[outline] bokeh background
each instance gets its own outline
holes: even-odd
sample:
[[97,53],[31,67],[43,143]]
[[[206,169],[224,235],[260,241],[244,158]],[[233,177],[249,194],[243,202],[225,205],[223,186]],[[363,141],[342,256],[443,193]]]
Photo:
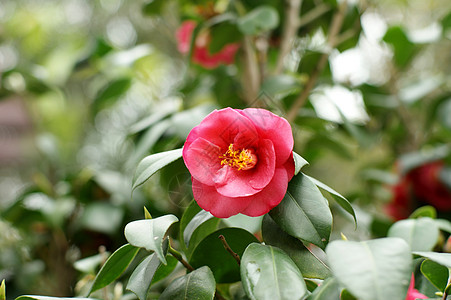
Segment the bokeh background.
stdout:
[[[143,205],[155,216],[170,213],[180,216],[192,199],[189,174],[181,160],[167,167],[131,195],[131,183],[136,166],[146,155],[181,147],[190,129],[215,108],[261,106],[285,117],[294,112],[291,122],[295,139],[295,151],[311,163],[303,170],[348,197],[356,209],[359,223],[358,230],[338,207],[334,209],[334,234],[343,233],[355,240],[383,236],[394,218],[385,207],[397,196],[394,187],[409,170],[432,161],[440,161],[443,165],[437,177],[444,186],[451,190],[451,172],[448,165],[451,142],[451,3],[447,0],[416,0],[348,1],[341,31],[332,50],[327,44],[331,20],[343,1],[319,0],[302,0],[299,29],[279,71],[276,67],[285,20],[284,1],[223,0],[215,1],[154,0],[150,1],[100,0],[2,0],[0,4],[0,279],[6,279],[8,298],[24,294],[63,296],[77,295],[84,283],[92,279],[105,256],[125,243],[123,228],[126,223],[143,217]],[[233,63],[206,69],[178,51],[176,32],[184,20],[191,19],[204,23],[225,12],[235,1],[246,11],[263,4],[272,7],[279,17],[274,28],[253,36],[252,43],[264,46],[266,70],[256,91],[249,92],[243,49],[238,50]],[[292,109],[325,52],[328,58],[305,102],[299,109]],[[210,32],[216,48],[237,40],[230,31],[218,26]],[[433,201],[414,199],[420,202],[401,206],[407,216],[419,205],[434,205]],[[436,207],[440,216],[449,218],[447,208]]]

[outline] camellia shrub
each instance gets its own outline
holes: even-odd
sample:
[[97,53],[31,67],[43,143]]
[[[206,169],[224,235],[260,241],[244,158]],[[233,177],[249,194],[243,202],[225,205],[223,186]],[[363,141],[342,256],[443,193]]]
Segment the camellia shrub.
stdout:
[[[33,25],[40,17],[22,28],[19,21],[10,22],[4,30],[20,27],[17,44],[0,49],[0,54],[19,60],[20,55],[9,55],[17,46],[32,59],[42,56],[40,62],[20,63],[1,75],[7,94],[43,98],[39,112],[49,114],[42,124],[50,123],[54,111],[69,128],[96,131],[87,137],[82,150],[70,156],[70,166],[86,159],[82,169],[66,173],[50,139],[42,139],[39,146],[47,151],[50,164],[34,178],[35,183],[0,215],[14,226],[48,234],[39,244],[42,257],[49,254],[47,240],[58,250],[52,265],[58,271],[70,262],[81,277],[68,289],[75,298],[61,298],[39,295],[20,295],[17,300],[95,299],[114,300],[180,299],[377,300],[448,299],[451,289],[450,202],[449,142],[451,138],[449,68],[438,49],[449,50],[451,16],[440,7],[429,14],[435,41],[382,18],[371,1],[307,0],[252,0],[220,1],[152,0],[142,5],[142,14],[153,19],[142,23],[133,9],[132,18],[112,15],[125,13],[136,5],[98,0],[98,4],[113,16],[106,24],[106,39],[95,37],[83,51],[78,50],[85,39],[82,35],[69,47],[48,32],[35,33],[48,27]],[[388,187],[372,179],[390,177],[379,168],[393,170],[393,161],[407,153],[417,153],[402,159],[398,184],[393,185],[393,200],[388,206],[380,200]],[[104,244],[95,255],[74,259],[82,251],[72,244],[76,238],[89,240],[93,245]],[[0,262],[6,266],[15,251],[19,234],[0,250]],[[76,1],[81,13],[70,15],[72,24],[83,22],[82,13],[90,10],[90,1]],[[82,99],[77,118],[71,121],[67,116],[71,100]],[[77,147],[76,139],[53,122],[53,131],[67,133],[68,148]],[[392,216],[396,221],[387,221],[381,230],[373,215]],[[61,47],[80,56],[65,65],[68,55],[58,55]],[[57,60],[46,54],[51,47],[39,39],[53,40]],[[425,159],[422,152],[435,147],[439,153]],[[137,218],[136,203],[145,203],[143,216]],[[0,300],[6,300],[6,282],[0,284]],[[43,274],[47,267],[38,261],[36,274]],[[40,46],[40,53],[32,53],[30,45]],[[101,24],[94,7],[90,14]],[[21,5],[11,5],[8,12],[16,11]],[[18,282],[21,272],[9,276]],[[173,202],[172,191],[182,200]]]

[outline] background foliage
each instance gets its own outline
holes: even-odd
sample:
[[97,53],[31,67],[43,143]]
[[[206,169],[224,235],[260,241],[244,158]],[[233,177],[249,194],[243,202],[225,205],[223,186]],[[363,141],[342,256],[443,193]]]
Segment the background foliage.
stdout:
[[[275,221],[266,215],[260,232],[260,221],[238,218],[224,220],[210,219],[198,230],[187,231],[188,222],[201,210],[192,202],[190,176],[181,159],[167,166],[135,190],[131,199],[132,180],[138,163],[147,155],[181,147],[190,129],[215,108],[261,106],[285,117],[292,123],[296,151],[310,163],[302,171],[333,187],[352,202],[359,223],[356,229],[351,216],[332,200],[330,205],[334,219],[331,240],[339,239],[342,232],[348,239],[357,241],[388,236],[401,237],[413,227],[438,233],[434,241],[428,233],[409,243],[413,251],[428,251],[435,246],[442,247],[448,235],[435,221],[415,219],[390,228],[393,221],[384,208],[392,197],[390,186],[396,183],[406,165],[437,159],[448,162],[451,136],[451,40],[451,7],[449,1],[270,1],[193,1],[49,0],[44,1],[8,0],[0,3],[0,276],[6,279],[8,297],[30,294],[61,296],[85,295],[96,274],[110,254],[127,242],[124,232],[125,224],[143,217],[143,205],[155,217],[172,214],[198,248],[189,249],[181,236],[177,242],[196,268],[196,257],[210,250],[200,242],[216,229],[229,226],[239,227],[270,240],[277,232],[265,231],[265,225]],[[212,52],[237,41],[242,45],[232,65],[206,69],[178,52],[175,31],[185,19],[194,19],[202,26],[210,28]],[[134,296],[125,290],[126,282],[120,278],[107,292],[117,299]],[[178,276],[182,269],[165,249],[159,249],[159,256],[167,258],[171,278]],[[245,249],[238,241],[257,242],[257,238],[240,231],[234,249],[242,255]],[[172,282],[154,275],[163,279],[150,287],[150,296],[159,295]],[[300,4],[298,25],[291,18],[285,3]],[[140,251],[120,248],[132,258],[154,259]],[[211,271],[200,268],[192,275],[207,281],[212,279]],[[430,257],[429,263],[421,265],[427,271],[428,265],[442,263]],[[285,245],[300,242],[287,234]],[[438,211],[438,218],[449,219],[448,212]],[[327,274],[331,270],[318,267],[317,273]],[[449,172],[442,178],[451,187]],[[444,289],[440,278],[431,282]],[[431,288],[424,282],[424,294]],[[214,271],[216,282],[223,282]],[[251,255],[256,245],[246,250]],[[436,217],[423,211],[422,216]],[[175,226],[170,229],[177,237]]]

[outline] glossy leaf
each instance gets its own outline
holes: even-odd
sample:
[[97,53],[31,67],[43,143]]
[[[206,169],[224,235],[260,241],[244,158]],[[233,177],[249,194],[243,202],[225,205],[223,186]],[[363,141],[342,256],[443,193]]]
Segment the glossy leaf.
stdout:
[[164,290],[159,299],[162,300],[180,300],[203,299],[207,300],[210,299],[212,300],[214,297],[216,285],[212,271],[208,267],[204,266],[176,279]]
[[293,156],[295,164],[295,173],[293,174],[297,175],[304,166],[309,164],[304,158],[295,152],[293,152]]
[[[203,215],[202,210],[197,204],[194,200],[193,200],[183,214],[180,224],[180,239],[184,241],[189,241],[189,244],[181,243],[182,247],[186,254],[189,260],[192,253],[198,244],[207,236],[216,230],[221,219],[215,218],[211,218],[203,222],[198,223],[193,225],[189,230],[186,230],[187,226],[190,224],[192,219],[198,214]],[[185,233],[191,236],[189,238],[185,238]]]
[[439,229],[433,219],[425,217],[417,219],[411,219],[403,220],[399,221],[392,225],[388,232],[388,237],[398,237],[404,239],[409,245],[412,251],[428,251],[432,250],[436,243],[439,237]]
[[[131,275],[127,284],[126,289],[132,292],[141,300],[147,300],[147,294],[154,276],[161,263],[160,259],[154,253],[147,256],[135,269]],[[166,254],[169,245],[168,238],[163,243],[163,249]]]
[[385,238],[361,242],[343,241],[334,241],[329,244],[326,250],[329,263],[334,274],[344,287],[350,291],[355,297],[361,300],[375,300],[398,299],[404,299],[409,285],[412,267],[412,261],[409,247],[405,241],[399,238]]
[[152,175],[165,166],[178,159],[182,156],[182,149],[177,149],[169,151],[153,154],[144,158],[138,165],[134,176],[133,181],[132,189],[134,189],[141,185],[151,177]]
[[280,300],[285,299],[290,300],[299,299],[303,299],[307,292],[304,280],[301,273],[289,256],[281,250],[273,246],[263,245],[254,242],[247,247],[242,257],[240,267],[242,282],[245,291],[249,298],[257,300],[261,300],[265,299],[272,300]]
[[298,173],[289,183],[287,192],[280,204],[270,211],[270,215],[275,222],[288,234],[305,242],[314,244],[324,249],[329,239],[332,223],[332,216],[327,202],[315,184],[302,173]]
[[443,292],[448,284],[449,273],[449,269],[446,267],[431,260],[427,259],[422,262],[421,267],[421,272],[439,291]]
[[139,250],[140,249],[130,244],[126,244],[121,247],[114,252],[108,259],[102,267],[94,280],[93,284],[90,291],[88,295],[95,291],[104,287],[108,285],[118,278],[126,269],[134,258]]
[[159,259],[166,265],[166,260],[163,251],[163,239],[167,231],[172,224],[178,221],[177,217],[173,215],[165,215],[157,218],[134,221],[127,224],[125,228],[125,237],[130,244],[140,248],[144,248],[149,251],[154,251]]
[[343,196],[327,185],[314,178],[307,175],[304,176],[306,176],[316,185],[321,189],[325,190],[326,191],[332,195],[337,203],[346,211],[350,214],[351,214],[353,218],[356,225],[357,225],[357,221],[356,217],[355,212],[350,202]]
[[196,214],[190,221],[186,226],[183,235],[185,245],[189,246],[189,242],[193,233],[200,225],[209,220],[215,217],[208,212],[204,210],[202,210]]
[[323,261],[317,256],[310,252],[301,241],[287,234],[273,221],[269,215],[265,215],[262,224],[262,236],[265,243],[279,248],[286,252],[297,266],[301,272],[304,278],[311,278],[324,279],[331,275],[331,271],[324,261]]
[[258,242],[254,235],[240,228],[223,228],[212,233],[201,241],[194,250],[188,262],[195,268],[206,265],[210,268],[214,275],[217,283],[228,283],[235,282],[240,280],[240,271],[239,266],[230,253],[229,254],[219,238],[220,235],[223,235],[231,249],[241,257],[248,245],[252,243]]
[[339,300],[340,298],[340,287],[338,282],[336,278],[332,277],[329,277],[321,283],[321,285],[313,291],[313,293],[306,299],[309,300]]
[[451,268],[451,253],[444,253],[430,252],[418,251],[414,251],[413,254],[427,258],[448,268]]
[[258,34],[262,32],[268,31],[277,27],[279,23],[279,17],[278,13],[276,9],[270,6],[259,6],[251,11],[247,14],[242,17],[238,21],[238,27],[242,33],[249,35],[254,35]]
[[152,285],[165,278],[174,271],[178,263],[178,260],[171,255],[167,255],[166,257],[167,263],[166,265],[162,264],[161,263],[159,267],[155,273],[151,283]]

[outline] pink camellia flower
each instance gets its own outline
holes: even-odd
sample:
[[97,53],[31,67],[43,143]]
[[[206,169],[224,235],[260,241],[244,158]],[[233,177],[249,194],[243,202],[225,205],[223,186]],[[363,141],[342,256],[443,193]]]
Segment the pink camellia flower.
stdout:
[[415,284],[413,272],[411,278],[411,279],[408,290],[407,295],[405,299],[406,300],[426,299],[428,299],[428,297],[422,294],[417,290],[414,287]]
[[[196,38],[192,55],[192,61],[208,69],[212,69],[217,67],[221,64],[229,65],[234,62],[235,55],[240,46],[238,43],[231,43],[224,46],[221,50],[216,53],[210,53],[208,48],[210,43],[211,37],[208,31],[201,31]],[[196,26],[196,22],[192,20],[189,20],[182,23],[176,33],[176,36],[178,44],[178,50],[183,54],[187,54],[189,51],[193,32]]]
[[391,202],[386,207],[387,213],[395,219],[398,220],[406,218],[418,207],[425,204],[433,206],[440,212],[447,212],[451,211],[451,190],[441,180],[439,174],[445,168],[445,164],[441,161],[435,161],[426,163],[411,170],[406,174],[402,176],[397,184],[391,187],[393,197]]
[[193,195],[200,207],[217,217],[224,218],[240,213],[253,217],[263,215],[280,203],[286,192],[288,184],[294,174],[294,163],[292,151],[294,143],[290,124],[284,119],[264,109],[249,108],[242,110],[227,108],[213,111],[198,126],[194,127],[188,136],[183,149],[183,159],[192,176]]

